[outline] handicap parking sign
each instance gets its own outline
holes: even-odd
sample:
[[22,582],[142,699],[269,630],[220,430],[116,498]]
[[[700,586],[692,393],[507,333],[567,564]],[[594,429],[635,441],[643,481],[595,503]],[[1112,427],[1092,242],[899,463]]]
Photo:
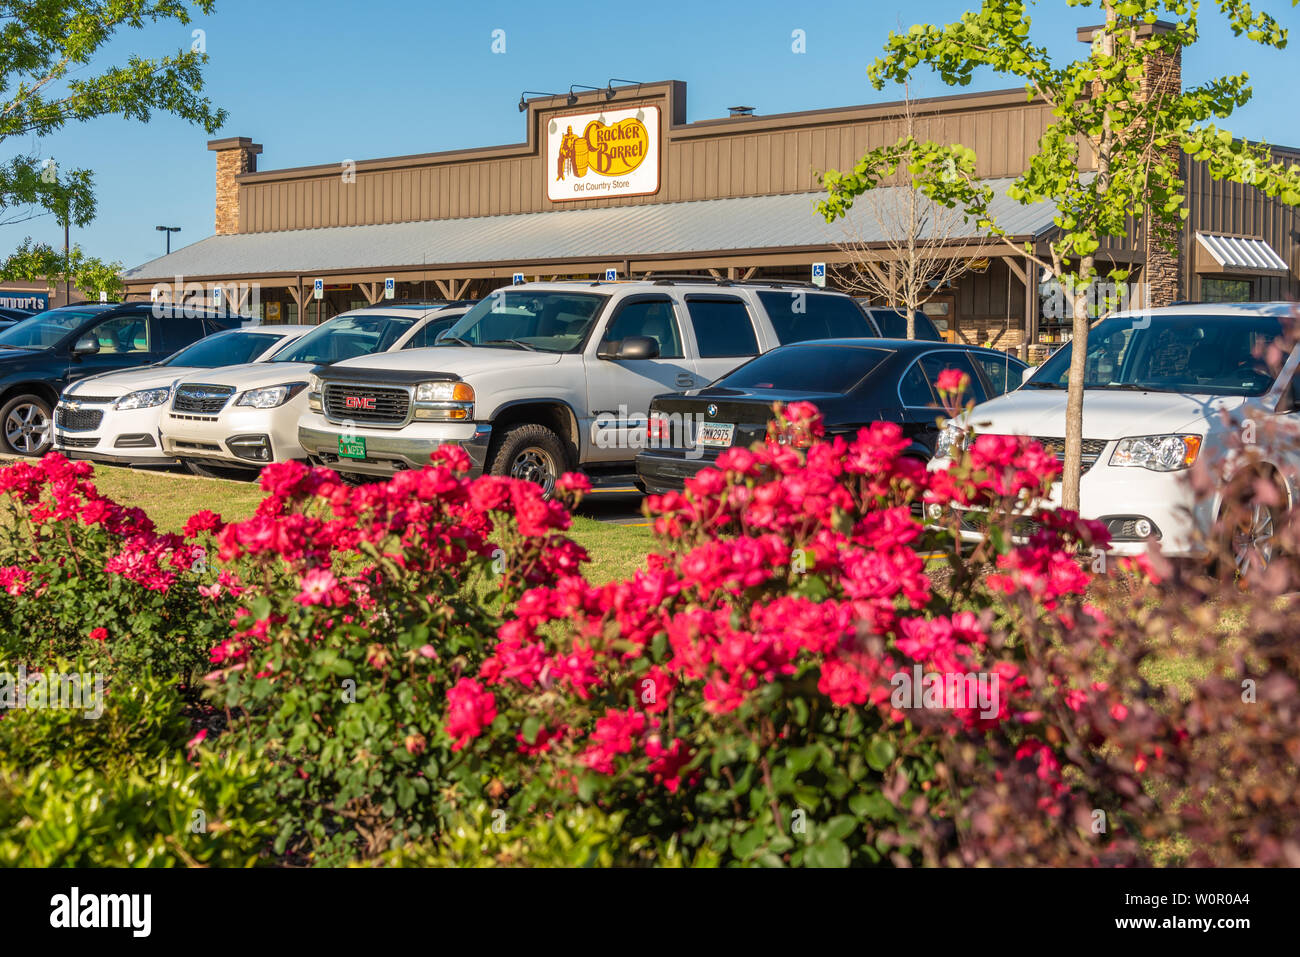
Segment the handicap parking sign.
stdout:
[[826,263],[812,263],[812,282],[819,287],[824,288],[825,284],[826,268]]
[[613,282],[617,280],[618,276],[617,270],[612,268],[605,271],[605,281],[609,282]]
[[523,284],[525,281],[525,277],[522,272],[518,272],[513,274],[513,284]]

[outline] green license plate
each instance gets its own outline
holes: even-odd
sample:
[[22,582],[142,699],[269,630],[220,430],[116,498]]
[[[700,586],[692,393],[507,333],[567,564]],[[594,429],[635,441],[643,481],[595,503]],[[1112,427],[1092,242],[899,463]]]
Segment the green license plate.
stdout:
[[340,436],[338,440],[338,453],[341,458],[362,459],[366,459],[366,445],[364,437],[357,437],[350,440]]

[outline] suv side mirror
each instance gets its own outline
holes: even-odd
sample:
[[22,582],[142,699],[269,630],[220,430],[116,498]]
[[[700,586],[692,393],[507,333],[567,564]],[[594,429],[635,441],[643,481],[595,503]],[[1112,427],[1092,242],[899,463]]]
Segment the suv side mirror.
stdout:
[[616,349],[614,343],[608,342],[603,343],[598,353],[598,358],[616,360],[638,360],[653,359],[659,357],[659,344],[654,338],[643,336],[629,336],[618,343]]
[[100,350],[99,340],[94,336],[89,335],[78,339],[73,347],[72,352],[72,356],[90,355],[97,354]]

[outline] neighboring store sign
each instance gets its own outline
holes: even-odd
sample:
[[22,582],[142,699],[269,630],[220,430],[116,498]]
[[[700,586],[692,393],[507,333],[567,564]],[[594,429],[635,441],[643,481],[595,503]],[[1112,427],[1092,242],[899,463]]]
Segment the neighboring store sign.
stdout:
[[322,279],[314,279],[313,292],[315,300],[322,300],[324,292],[324,284]]
[[282,319],[282,305],[278,302],[269,302],[265,304],[265,318],[267,322],[274,323],[279,323]]
[[811,279],[813,284],[821,288],[825,288],[826,282],[826,263],[812,263]]
[[395,278],[385,278],[384,294],[384,298],[390,300],[395,298]]
[[660,112],[657,106],[612,110],[552,116],[547,127],[546,170],[548,198],[556,202],[652,194],[658,191],[660,183]]
[[99,301],[102,303],[107,303],[108,299],[106,291],[101,290],[99,294]]
[[0,289],[0,308],[20,309],[34,311],[46,311],[49,307],[49,298],[48,293],[8,290]]

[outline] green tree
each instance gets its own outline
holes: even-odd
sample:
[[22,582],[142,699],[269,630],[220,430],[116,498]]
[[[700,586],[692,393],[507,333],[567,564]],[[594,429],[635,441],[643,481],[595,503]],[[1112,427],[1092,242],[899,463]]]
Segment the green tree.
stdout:
[[[1054,63],[1046,48],[1030,41],[1031,18],[1024,0],[986,0],[980,8],[945,26],[913,25],[905,34],[890,33],[883,56],[868,67],[869,79],[878,90],[887,82],[904,83],[922,66],[932,68],[948,85],[968,85],[978,67],[1022,81],[1029,96],[1048,104],[1053,117],[1026,169],[1007,191],[1020,204],[1055,203],[1057,229],[1042,256],[1030,244],[1019,250],[1051,274],[1072,299],[1073,347],[1068,386],[1063,506],[1078,509],[1085,358],[1089,328],[1088,289],[1099,276],[1097,252],[1104,237],[1124,237],[1133,218],[1169,246],[1186,212],[1179,152],[1205,162],[1211,177],[1246,183],[1291,205],[1300,204],[1300,168],[1274,160],[1266,145],[1245,142],[1214,125],[1251,99],[1248,73],[1219,77],[1184,89],[1155,82],[1154,66],[1198,41],[1200,5],[1196,0],[1051,0],[1069,6],[1097,9],[1101,22],[1086,57]],[[906,138],[868,152],[851,171],[827,171],[822,178],[829,195],[819,208],[829,221],[844,214],[857,196],[884,181],[906,176],[931,199],[962,210],[990,235],[1011,242],[990,212],[993,190],[975,178],[976,155],[969,147]],[[1286,47],[1288,33],[1267,13],[1256,13],[1246,0],[1215,0],[1234,35],[1277,50]],[[1116,281],[1127,281],[1128,270],[1114,267],[1107,274]]]
[[[95,62],[102,48],[120,32],[162,22],[190,23],[191,7],[206,15],[212,11],[216,0],[0,0],[0,155],[9,150],[11,141],[25,144],[0,165],[0,226],[11,225],[52,213],[61,224],[85,226],[96,216],[93,170],[61,167],[52,157],[42,157],[34,144],[71,124],[111,115],[146,122],[159,110],[201,125],[210,135],[218,130],[227,116],[203,95],[202,67],[208,60],[201,34],[191,34],[193,43],[175,54],[152,59],[131,55],[125,65],[99,67]],[[33,268],[48,270],[37,275],[74,281],[84,292],[120,290],[119,267],[72,250],[65,252],[27,240],[12,255],[0,260],[0,279],[36,278]]]

